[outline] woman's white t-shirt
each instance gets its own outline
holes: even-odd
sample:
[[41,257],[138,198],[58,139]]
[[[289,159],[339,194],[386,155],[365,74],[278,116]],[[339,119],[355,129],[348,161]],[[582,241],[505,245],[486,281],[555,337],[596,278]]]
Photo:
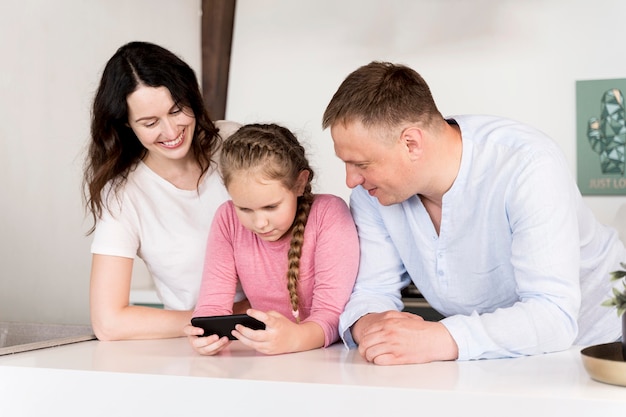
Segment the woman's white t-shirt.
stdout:
[[[139,162],[135,170],[129,173],[126,183],[116,196],[110,193],[109,198],[105,200],[109,187],[105,188],[103,198],[109,205],[97,223],[91,248],[91,253],[132,258],[138,257],[143,260],[154,281],[157,293],[166,309],[179,310],[190,310],[195,307],[201,282],[207,238],[211,223],[218,207],[230,198],[215,167],[211,167],[204,177],[197,190],[181,190],[155,173],[144,162]],[[230,122],[216,122],[223,139],[234,132],[240,125]],[[236,299],[242,298],[240,293]]]

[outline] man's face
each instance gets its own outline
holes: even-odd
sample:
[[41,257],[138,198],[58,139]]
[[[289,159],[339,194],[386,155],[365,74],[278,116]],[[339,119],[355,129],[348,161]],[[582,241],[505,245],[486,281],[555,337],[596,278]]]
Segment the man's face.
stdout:
[[376,197],[381,204],[386,206],[402,202],[415,194],[411,189],[415,187],[409,180],[412,167],[409,149],[401,138],[400,131],[395,139],[391,137],[394,133],[375,128],[367,128],[359,121],[353,121],[346,124],[339,123],[330,127],[336,155],[346,164],[346,184],[350,189],[360,185],[367,190],[370,195]]

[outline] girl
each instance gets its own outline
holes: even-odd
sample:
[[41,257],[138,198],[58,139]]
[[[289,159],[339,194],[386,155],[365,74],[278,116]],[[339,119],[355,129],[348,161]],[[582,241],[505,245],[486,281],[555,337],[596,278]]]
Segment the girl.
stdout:
[[[203,247],[215,209],[227,199],[228,195],[216,172],[212,160],[223,139],[239,125],[223,122],[214,124],[207,113],[194,72],[188,65],[171,52],[159,46],[143,42],[132,42],[120,47],[106,65],[93,103],[91,135],[84,176],[86,204],[95,222],[89,233],[95,232],[91,250],[93,254],[91,278],[90,301],[92,326],[97,337],[102,340],[153,338],[183,336],[181,329],[190,319],[197,297],[202,269]],[[128,305],[133,264],[135,256],[142,258],[150,272],[165,309]]]
[[[314,174],[306,158],[304,149],[289,130],[274,124],[264,125],[253,124],[242,127],[225,142],[220,158],[220,171],[231,200],[221,205],[213,221],[206,249],[206,259],[199,297],[194,316],[229,315],[238,279],[252,306],[246,313],[266,324],[266,330],[254,330],[238,325],[232,335],[244,344],[262,353],[273,354],[302,351],[327,346],[338,340],[338,319],[352,291],[358,267],[359,251],[356,229],[347,205],[340,197],[322,194],[312,195],[311,184]],[[201,354],[215,355],[229,344],[229,338],[216,336],[198,337],[203,330],[189,325],[185,328],[194,349]]]

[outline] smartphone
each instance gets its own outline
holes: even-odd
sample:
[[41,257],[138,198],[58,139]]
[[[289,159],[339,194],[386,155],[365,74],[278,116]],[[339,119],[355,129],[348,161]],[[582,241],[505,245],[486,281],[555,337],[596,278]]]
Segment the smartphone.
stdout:
[[191,319],[191,324],[195,327],[203,328],[204,332],[203,336],[208,336],[216,333],[219,337],[227,336],[230,340],[235,340],[235,336],[232,336],[231,331],[235,329],[235,324],[241,324],[244,326],[254,330],[264,330],[266,325],[262,322],[246,314],[240,314],[236,315],[214,316],[195,317]]

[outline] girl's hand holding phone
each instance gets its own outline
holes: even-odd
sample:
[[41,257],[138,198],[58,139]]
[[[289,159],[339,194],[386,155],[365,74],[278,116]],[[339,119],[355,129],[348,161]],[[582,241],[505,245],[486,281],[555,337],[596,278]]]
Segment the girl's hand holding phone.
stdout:
[[250,309],[246,311],[248,315],[264,323],[267,329],[263,330],[254,330],[237,325],[232,334],[244,344],[252,348],[261,353],[270,355],[294,352],[316,348],[324,345],[324,334],[322,328],[318,324],[313,322],[295,323],[281,314],[275,311],[262,312],[258,310]]
[[204,355],[214,355],[218,353],[223,349],[230,344],[230,340],[225,336],[220,338],[219,336],[215,334],[204,337],[198,337],[203,335],[204,331],[203,329],[190,325],[185,326],[184,331],[191,345],[197,353]]
[[263,330],[252,330],[240,325],[236,325],[233,335],[244,344],[254,349],[259,352],[270,355],[292,352],[293,336],[297,330],[298,325],[276,311],[263,312],[258,310],[250,309],[246,313],[250,316],[264,323],[267,329]]

